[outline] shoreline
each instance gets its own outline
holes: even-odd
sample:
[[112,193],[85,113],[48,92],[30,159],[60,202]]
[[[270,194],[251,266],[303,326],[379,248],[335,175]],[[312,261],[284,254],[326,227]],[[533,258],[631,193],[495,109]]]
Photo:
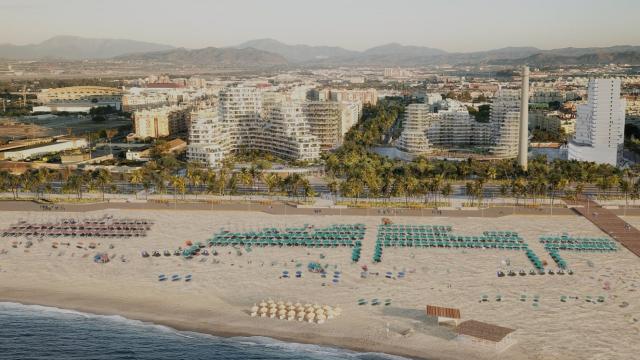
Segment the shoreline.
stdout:
[[[137,304],[137,311],[120,311],[71,303],[67,300],[62,301],[53,294],[36,294],[34,290],[14,289],[7,290],[3,289],[0,299],[0,303],[11,303],[29,306],[41,306],[54,309],[75,311],[92,315],[105,316],[120,316],[126,319],[138,321],[152,325],[165,326],[177,331],[186,331],[228,338],[239,337],[265,337],[280,341],[337,348],[362,353],[377,353],[408,358],[418,360],[448,360],[469,359],[469,354],[464,357],[432,356],[428,357],[420,356],[410,349],[379,343],[373,343],[368,346],[359,346],[355,344],[359,339],[351,338],[323,336],[316,333],[313,335],[318,338],[313,341],[307,337],[265,330],[260,332],[258,328],[250,328],[243,326],[230,326],[217,323],[212,323],[207,326],[188,325],[186,320],[174,318],[170,319],[164,319],[151,312],[140,311],[139,309],[145,307]],[[28,294],[27,296],[6,296],[13,292]],[[272,319],[267,319],[271,321],[279,321]]]

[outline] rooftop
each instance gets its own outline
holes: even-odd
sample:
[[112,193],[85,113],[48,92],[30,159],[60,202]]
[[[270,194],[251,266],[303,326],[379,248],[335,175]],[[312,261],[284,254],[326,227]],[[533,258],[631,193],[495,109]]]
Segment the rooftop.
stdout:
[[456,328],[456,332],[460,335],[466,335],[481,339],[495,342],[499,342],[516,329],[507,328],[474,320],[468,320],[463,322]]

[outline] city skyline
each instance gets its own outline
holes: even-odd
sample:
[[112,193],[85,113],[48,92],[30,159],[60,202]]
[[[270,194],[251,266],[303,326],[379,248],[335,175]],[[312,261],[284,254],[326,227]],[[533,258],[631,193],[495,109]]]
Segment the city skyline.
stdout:
[[[442,3],[405,0],[394,3],[396,11],[383,1],[364,2],[331,0],[317,6],[286,0],[275,2],[242,1],[207,3],[195,1],[184,1],[179,8],[166,0],[126,2],[119,0],[110,1],[110,7],[95,1],[83,1],[3,0],[0,4],[0,34],[0,42],[20,45],[37,43],[57,35],[68,35],[92,38],[116,38],[137,40],[190,48],[234,46],[253,39],[271,38],[292,45],[296,44],[338,46],[352,50],[361,50],[392,42],[408,45],[433,47],[450,52],[472,52],[514,46],[531,46],[543,49],[570,47],[603,47],[615,45],[638,45],[633,14],[640,10],[640,4],[627,0],[608,2],[567,0],[554,2],[545,0],[530,9],[523,9],[520,4],[503,0],[490,0],[481,3],[463,0]],[[544,19],[544,26],[539,28],[540,19]],[[162,24],[172,24],[176,26],[157,26]]]

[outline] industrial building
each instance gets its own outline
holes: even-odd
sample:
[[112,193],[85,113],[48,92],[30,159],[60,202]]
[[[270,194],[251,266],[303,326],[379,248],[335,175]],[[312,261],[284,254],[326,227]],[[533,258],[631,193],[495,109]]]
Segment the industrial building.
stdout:
[[27,160],[44,155],[59,153],[63,151],[85,148],[88,144],[87,140],[82,138],[59,138],[52,141],[43,143],[38,143],[21,147],[8,149],[4,151],[0,151],[0,160],[7,160],[18,161]]
[[69,87],[43,89],[37,96],[37,102],[43,105],[34,107],[33,112],[89,112],[91,108],[110,106],[117,110],[121,110],[122,99],[123,91],[117,88],[94,86],[73,86]]

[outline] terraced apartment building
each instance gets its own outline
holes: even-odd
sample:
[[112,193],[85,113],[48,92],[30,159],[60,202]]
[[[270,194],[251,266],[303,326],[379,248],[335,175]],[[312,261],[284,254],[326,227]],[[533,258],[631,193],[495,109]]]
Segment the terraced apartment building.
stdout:
[[447,99],[407,105],[402,133],[396,144],[396,148],[404,152],[416,155],[425,155],[445,152],[472,153],[479,153],[494,158],[512,158],[517,155],[518,147],[519,115],[519,93],[514,90],[499,90],[491,106],[491,114],[489,123],[479,122],[470,114],[465,105],[455,100]]
[[256,87],[230,86],[221,90],[219,96],[219,107],[192,113],[187,155],[189,159],[201,161],[211,167],[218,167],[223,159],[232,152],[242,150],[256,150],[268,152],[283,159],[303,161],[313,161],[320,157],[320,144],[316,136],[312,134],[304,112],[303,102],[292,100],[279,93],[263,92]]

